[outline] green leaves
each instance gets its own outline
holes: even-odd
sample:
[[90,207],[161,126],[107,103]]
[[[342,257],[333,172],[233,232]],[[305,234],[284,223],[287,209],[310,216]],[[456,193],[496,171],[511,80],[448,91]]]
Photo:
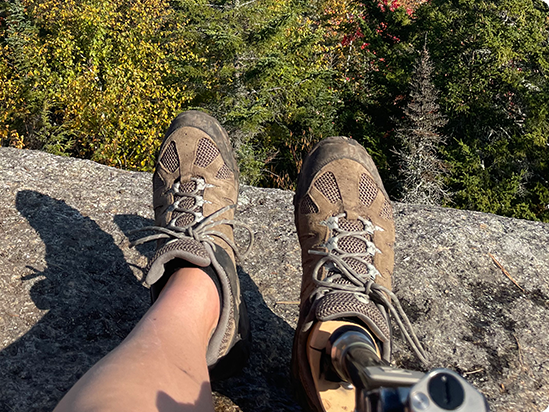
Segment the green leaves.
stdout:
[[436,84],[442,91],[441,104],[449,120],[447,132],[458,140],[448,148],[455,174],[450,181],[452,189],[457,193],[454,200],[456,206],[529,219],[544,216],[533,211],[540,210],[532,190],[538,183],[548,185],[542,176],[547,175],[547,169],[542,164],[547,156],[534,148],[543,142],[541,129],[546,130],[546,110],[540,99],[547,89],[547,76],[542,74],[549,61],[546,14],[535,7],[533,2],[508,0],[503,2],[477,1],[444,2],[435,1],[418,10],[418,25],[429,32],[428,45],[437,68]]
[[0,3],[0,136],[3,145],[44,149],[53,153],[90,158],[112,166],[151,171],[161,136],[173,117],[182,110],[198,107],[214,115],[228,128],[238,155],[244,181],[265,186],[292,187],[305,154],[318,140],[331,135],[348,135],[365,145],[379,166],[386,187],[394,195],[398,190],[400,161],[394,153],[403,147],[396,132],[405,112],[406,96],[420,93],[410,89],[415,59],[426,44],[434,66],[431,80],[440,93],[438,104],[448,123],[442,132],[449,137],[440,159],[452,170],[444,182],[455,195],[450,205],[518,217],[548,220],[549,154],[547,149],[549,92],[548,8],[540,1],[417,0],[360,2],[355,0],[321,0],[308,3],[300,0],[213,1],[199,0],[18,0]]

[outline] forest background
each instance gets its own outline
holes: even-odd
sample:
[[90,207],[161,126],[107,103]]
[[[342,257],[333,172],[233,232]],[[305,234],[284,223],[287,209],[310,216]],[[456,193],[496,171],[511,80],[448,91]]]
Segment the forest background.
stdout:
[[331,135],[350,136],[366,146],[376,161],[392,199],[416,201],[549,222],[549,8],[540,0],[374,0],[370,1],[336,0],[11,0],[0,3],[0,135],[3,146],[45,150],[51,153],[91,159],[109,165],[134,170],[151,171],[163,134],[173,117],[183,110],[199,108],[218,118],[229,131],[237,154],[243,183],[292,189],[304,156],[318,140]]

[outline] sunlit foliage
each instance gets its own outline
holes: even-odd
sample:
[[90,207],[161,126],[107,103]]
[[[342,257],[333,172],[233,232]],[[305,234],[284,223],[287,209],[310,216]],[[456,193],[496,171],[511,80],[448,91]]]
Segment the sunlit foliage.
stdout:
[[183,29],[184,21],[174,19],[174,13],[165,0],[139,0],[114,2],[106,0],[16,0],[8,5],[8,14],[3,24],[1,74],[3,82],[0,105],[2,112],[2,138],[9,140],[19,147],[42,148],[54,153],[90,158],[106,164],[132,169],[151,170],[154,158],[152,154],[158,145],[158,139],[171,119],[192,96],[186,89],[185,82],[179,77],[175,67],[187,61],[198,59],[192,54]]
[[547,6],[539,0],[428,0],[119,0],[15,0],[0,3],[0,137],[3,145],[46,150],[57,154],[89,158],[109,165],[137,170],[151,170],[164,129],[179,111],[197,107],[216,116],[230,132],[245,183],[293,189],[304,155],[317,141],[330,135],[349,135],[367,147],[375,160],[392,198],[403,199],[399,174],[403,160],[397,154],[403,148],[402,127],[413,82],[414,65],[425,45],[433,63],[432,84],[439,91],[437,105],[448,122],[440,133],[448,137],[439,154],[447,169],[443,185],[453,193],[447,205],[516,217],[549,221],[549,116],[549,31]]

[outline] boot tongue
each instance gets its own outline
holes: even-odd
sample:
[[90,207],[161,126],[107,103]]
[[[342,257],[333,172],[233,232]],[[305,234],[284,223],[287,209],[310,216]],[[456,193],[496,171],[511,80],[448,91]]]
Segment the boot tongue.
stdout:
[[[354,254],[358,253],[363,254],[362,259],[369,263],[373,263],[373,256],[367,254],[368,246],[365,240],[355,236],[350,235],[348,236],[340,237],[338,240],[338,245],[339,249],[346,253],[350,253]],[[347,232],[355,232],[364,231],[365,228],[363,223],[358,220],[348,220],[345,218],[340,218],[338,221],[338,225],[341,230]],[[360,274],[367,275],[369,272],[368,266],[358,259],[351,257],[342,258],[349,266],[353,270]],[[372,241],[371,236],[365,235],[360,236]]]
[[189,194],[189,196],[181,195],[174,195],[175,199],[179,201],[179,208],[189,210],[189,212],[175,211],[172,213],[171,220],[175,219],[175,226],[180,227],[186,227],[194,223],[195,223],[195,215],[191,212],[202,213],[202,208],[196,205],[196,201],[193,195],[203,196],[204,190],[197,190],[198,186],[196,181],[191,180],[186,182],[181,182],[179,188],[179,193],[184,194]]
[[[315,313],[316,318],[321,321],[340,320],[344,318],[350,320],[357,319],[366,325],[383,343],[390,339],[390,331],[386,320],[376,305],[365,295],[344,291],[335,291],[325,295],[319,301]],[[351,284],[348,280],[341,278],[334,281],[335,284]]]
[[[315,315],[320,321],[326,321],[344,318],[351,319],[358,319],[363,323],[383,342],[390,340],[390,332],[386,320],[373,302],[365,294],[339,290],[337,285],[355,285],[345,277],[337,267],[331,267],[328,271],[327,276],[334,285],[333,291],[322,297],[318,303]],[[338,238],[337,245],[340,255],[344,253],[361,254],[361,259],[369,263],[373,263],[373,257],[368,254],[368,245],[364,239],[371,241],[371,236],[364,234],[365,226],[360,220],[350,220],[343,218],[338,218],[338,228],[340,232],[363,232],[359,235],[342,236]],[[346,257],[342,260],[354,271],[358,274],[362,274],[364,279],[368,277],[369,271],[367,264],[353,257]],[[333,253],[338,254],[335,250]]]

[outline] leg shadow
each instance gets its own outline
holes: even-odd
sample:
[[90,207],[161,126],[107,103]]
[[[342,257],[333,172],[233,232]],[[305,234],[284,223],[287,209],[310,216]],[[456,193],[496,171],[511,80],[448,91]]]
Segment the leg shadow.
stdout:
[[106,233],[89,217],[85,217],[64,202],[35,191],[25,190],[17,194],[16,207],[38,233],[46,248],[46,268],[22,279],[23,284],[37,278],[30,289],[31,298],[39,309],[48,310],[47,314],[24,335],[0,352],[0,382],[7,382],[0,390],[0,411],[50,411],[74,383],[94,364],[120,343],[132,329],[148,308],[147,290],[136,280],[122,253],[110,234]]
[[[130,233],[133,231],[140,228],[154,225],[154,221],[152,219],[148,219],[138,215],[130,214],[122,214],[114,216],[114,222],[130,241],[134,241],[147,235],[153,234],[153,232],[144,232]],[[154,255],[156,244],[155,242],[151,242],[135,246],[136,250],[148,258],[150,258]]]
[[210,387],[207,383],[203,383],[198,398],[194,403],[190,404],[180,403],[178,402],[165,392],[161,391],[157,392],[156,404],[158,412],[173,412],[171,411],[188,412],[205,411],[211,409],[211,403],[212,399]]
[[[133,231],[140,228],[154,225],[154,221],[138,215],[130,214],[122,214],[120,215],[116,215],[113,220],[117,225],[130,241],[134,241],[144,236],[154,234],[153,232],[142,232],[130,233]],[[147,257],[142,266],[137,266],[130,264],[133,267],[135,267],[142,272],[142,280],[144,280],[146,261],[153,257],[155,251],[156,243],[154,242],[151,242],[135,246],[135,248],[141,255]]]

